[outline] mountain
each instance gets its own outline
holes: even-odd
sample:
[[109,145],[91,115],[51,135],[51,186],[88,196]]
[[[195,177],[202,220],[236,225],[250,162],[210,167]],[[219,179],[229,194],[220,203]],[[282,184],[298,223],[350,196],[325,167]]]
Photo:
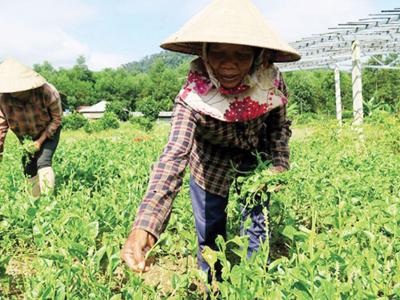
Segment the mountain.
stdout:
[[158,60],[163,60],[166,65],[171,68],[175,68],[179,66],[184,63],[186,63],[193,59],[193,56],[167,51],[162,51],[162,52],[144,57],[143,59],[125,64],[123,67],[130,71],[135,72],[147,72],[153,63]]

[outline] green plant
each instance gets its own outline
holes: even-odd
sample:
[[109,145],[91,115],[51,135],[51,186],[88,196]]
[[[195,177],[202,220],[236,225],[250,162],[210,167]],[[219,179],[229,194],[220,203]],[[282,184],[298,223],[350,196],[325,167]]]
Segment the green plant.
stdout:
[[103,117],[97,120],[89,122],[84,126],[84,131],[87,133],[99,132],[103,130],[110,129],[117,129],[121,126],[120,125],[119,121],[115,114],[110,112],[106,112],[103,116]]
[[81,114],[79,113],[74,112],[62,118],[62,125],[64,129],[71,130],[77,130],[83,127],[88,123],[88,119]]
[[295,102],[291,102],[287,107],[287,114],[288,118],[292,119],[296,117],[299,113],[299,105]]
[[97,121],[95,121],[93,122],[88,122],[83,128],[85,132],[90,134],[94,132],[96,132],[102,130],[102,128],[99,129],[101,130],[96,130],[96,125],[93,123]]
[[27,155],[32,155],[36,152],[37,152],[34,141],[30,137],[26,137],[23,139],[22,146],[23,148]]
[[106,104],[106,112],[110,112],[115,114],[118,118],[119,120],[123,121],[127,121],[129,118],[129,112],[125,104],[119,101],[113,101]]
[[155,122],[151,120],[147,117],[131,117],[130,119],[130,123],[134,125],[136,125],[140,128],[146,131],[149,131],[153,129]]
[[120,125],[117,115],[112,112],[105,112],[103,116],[100,120],[98,120],[102,126],[103,129],[116,129],[120,127]]
[[[359,135],[346,124],[339,130],[336,123],[316,120],[297,128],[291,142],[291,170],[276,176],[267,172],[268,165],[261,164],[253,173],[242,177],[241,195],[232,189],[228,209],[227,239],[217,238],[218,251],[208,249],[205,254],[209,262],[221,262],[223,281],[207,286],[212,291],[218,290],[221,299],[398,299],[400,295],[400,187],[398,183],[400,176],[400,118],[383,114],[382,121],[364,124],[364,142],[359,139]],[[31,198],[26,191],[25,178],[19,166],[23,152],[16,137],[10,134],[4,149],[7,156],[0,168],[0,298],[59,299],[201,299],[205,296],[200,288],[194,288],[196,283],[205,283],[205,275],[196,269],[197,242],[188,190],[188,174],[174,204],[168,225],[151,254],[156,260],[151,273],[137,274],[129,271],[119,257],[119,251],[129,232],[138,207],[146,191],[151,166],[158,158],[167,140],[168,128],[159,125],[149,134],[126,122],[117,130],[109,130],[100,135],[92,136],[72,131],[64,132],[55,156],[53,166],[57,176],[57,188],[54,194],[36,199]],[[257,200],[256,196],[270,190],[270,210],[265,212],[269,217],[268,226],[271,230],[270,243],[264,243],[258,254],[249,259],[245,258],[248,238],[238,236],[242,200]],[[307,138],[295,134],[306,125],[314,130]],[[272,188],[278,184],[282,186],[278,192],[272,192]]]
[[158,101],[151,97],[145,97],[137,102],[137,110],[143,113],[144,116],[153,122],[157,120],[158,116],[161,111],[163,106],[164,106],[163,101]]

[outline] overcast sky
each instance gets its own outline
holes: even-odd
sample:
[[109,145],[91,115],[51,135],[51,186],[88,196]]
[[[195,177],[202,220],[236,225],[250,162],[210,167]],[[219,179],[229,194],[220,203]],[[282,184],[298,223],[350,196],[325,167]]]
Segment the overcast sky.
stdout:
[[[0,0],[0,61],[11,55],[29,65],[47,60],[57,67],[69,67],[74,64],[79,55],[86,56],[90,69],[99,70],[106,67],[116,67],[120,65],[160,51],[159,44],[205,6],[213,0],[116,0],[112,1],[98,0]],[[400,0],[253,0],[272,25],[290,42],[312,34],[326,32],[328,28],[347,21],[355,21],[372,13],[377,13],[384,9],[400,7]]]

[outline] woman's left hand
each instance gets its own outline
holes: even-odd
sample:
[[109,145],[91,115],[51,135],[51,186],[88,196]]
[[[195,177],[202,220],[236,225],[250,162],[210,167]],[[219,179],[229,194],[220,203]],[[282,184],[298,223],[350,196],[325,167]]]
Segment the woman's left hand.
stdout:
[[275,166],[273,167],[272,167],[268,170],[272,173],[270,174],[276,174],[281,173],[287,170],[283,167],[281,166]]
[[41,142],[37,140],[37,141],[34,142],[34,146],[37,152],[38,151],[41,149],[42,143]]
[[43,132],[39,138],[35,141],[34,142],[35,149],[38,151],[41,149],[42,145],[47,138],[47,136],[45,132]]

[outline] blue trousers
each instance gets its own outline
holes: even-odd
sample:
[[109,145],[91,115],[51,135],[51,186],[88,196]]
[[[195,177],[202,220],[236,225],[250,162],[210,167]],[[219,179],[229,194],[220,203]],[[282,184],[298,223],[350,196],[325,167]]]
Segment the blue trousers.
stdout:
[[[200,269],[208,274],[208,280],[211,281],[211,271],[210,267],[201,254],[205,246],[207,246],[214,250],[218,250],[214,239],[219,235],[226,238],[226,224],[227,220],[226,207],[229,199],[224,197],[207,192],[196,183],[192,177],[190,179],[190,191],[198,241],[198,246],[197,261]],[[266,234],[265,216],[263,212],[264,205],[260,205],[250,209],[242,208],[241,225],[241,235],[245,235],[249,236],[249,246],[247,256],[250,257],[253,252],[257,251],[260,245],[261,241],[265,241],[267,232]],[[221,266],[217,263],[215,267],[216,275],[216,279],[221,281]],[[244,229],[243,225],[245,220],[250,217],[251,219],[251,224],[250,228]],[[268,209],[268,201],[265,201],[265,205]]]

